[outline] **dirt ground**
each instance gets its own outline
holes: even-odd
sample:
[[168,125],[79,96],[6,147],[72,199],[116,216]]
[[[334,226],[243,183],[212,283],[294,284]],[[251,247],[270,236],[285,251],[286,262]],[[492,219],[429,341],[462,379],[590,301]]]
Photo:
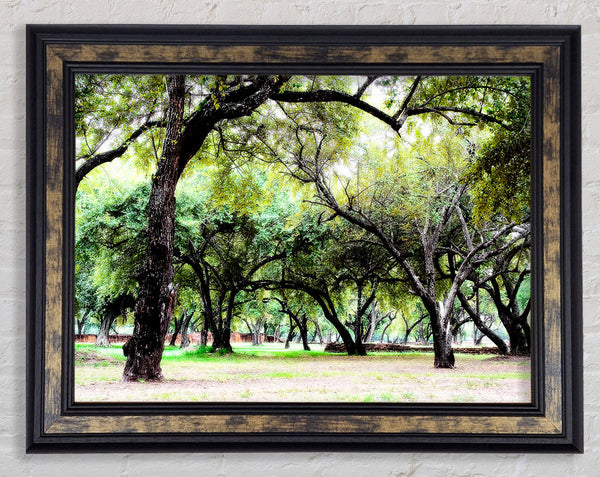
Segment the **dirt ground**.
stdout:
[[162,366],[166,381],[159,383],[120,383],[123,363],[115,359],[104,361],[90,353],[76,368],[75,401],[109,401],[114,402],[147,401],[270,402],[469,402],[492,403],[525,403],[531,400],[530,360],[522,357],[499,357],[458,355],[455,369],[434,369],[433,355],[429,353],[412,354],[375,354],[363,357],[341,355],[309,356],[294,359],[252,356],[247,359],[172,362],[166,361]]

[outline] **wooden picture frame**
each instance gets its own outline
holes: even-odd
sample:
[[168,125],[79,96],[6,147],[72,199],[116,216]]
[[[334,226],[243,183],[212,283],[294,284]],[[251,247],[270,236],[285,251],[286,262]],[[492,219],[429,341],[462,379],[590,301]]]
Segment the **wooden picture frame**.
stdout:
[[[583,452],[580,157],[580,28],[573,26],[354,27],[204,26],[53,26],[31,25],[27,27],[27,234],[27,452],[96,452],[242,450],[323,450]],[[73,213],[74,204],[73,75],[77,72],[274,72],[272,71],[365,74],[370,72],[460,74],[530,74],[533,86],[533,244],[532,295],[533,299],[532,400],[531,404],[329,404],[209,403],[128,404],[76,403],[73,398]]]

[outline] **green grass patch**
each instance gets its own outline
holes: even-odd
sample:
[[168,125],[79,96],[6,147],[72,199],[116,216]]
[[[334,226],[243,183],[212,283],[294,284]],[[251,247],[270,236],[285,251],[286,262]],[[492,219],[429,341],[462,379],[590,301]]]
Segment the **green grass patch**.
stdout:
[[78,389],[86,389],[85,401],[104,400],[119,401],[212,401],[216,402],[245,401],[329,402],[497,402],[498,397],[506,397],[507,402],[528,402],[531,372],[527,360],[496,360],[487,355],[462,355],[457,358],[457,368],[440,370],[433,367],[433,352],[373,353],[366,356],[353,356],[325,353],[320,345],[308,352],[295,342],[287,351],[281,343],[269,343],[255,347],[248,343],[234,343],[234,353],[211,353],[211,348],[194,346],[182,349],[176,346],[166,346],[161,364],[166,381],[152,386],[135,382],[130,386],[120,383],[125,361],[120,343],[106,348],[97,347],[93,344],[75,344],[75,381]]

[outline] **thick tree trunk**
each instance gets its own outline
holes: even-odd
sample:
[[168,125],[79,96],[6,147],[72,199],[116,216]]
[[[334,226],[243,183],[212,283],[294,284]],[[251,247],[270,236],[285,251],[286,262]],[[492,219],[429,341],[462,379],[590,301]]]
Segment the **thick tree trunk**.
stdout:
[[[216,123],[221,120],[248,116],[268,99],[270,94],[279,90],[289,77],[280,75],[260,78],[254,83],[220,93],[218,102],[213,98],[207,101],[184,122],[185,75],[168,76],[167,86],[169,99],[162,155],[153,179],[148,208],[148,239],[145,264],[140,281],[133,336],[122,348],[127,358],[123,374],[123,381],[149,380],[154,381],[163,379],[160,362],[164,348],[164,340],[172,315],[176,294],[173,284],[173,253],[175,193],[176,185],[188,162],[197,152]],[[221,338],[221,345],[231,349],[228,329],[224,329]]]
[[451,342],[452,334],[446,325],[446,320],[449,319],[438,307],[435,303],[427,303],[426,308],[430,316],[430,320],[433,338],[434,356],[434,367],[439,368],[454,368],[455,364],[455,359]]
[[434,362],[434,367],[439,368],[454,368],[455,364],[455,360],[452,348],[451,343],[446,336],[441,336],[436,339],[436,335],[434,331],[433,335],[434,337],[434,353],[435,357]]
[[259,346],[263,343],[261,343],[261,339],[260,332],[255,332],[252,332],[252,345],[255,346]]
[[212,350],[213,352],[220,351],[228,353],[234,352],[233,351],[230,341],[230,329],[223,329],[218,330],[215,334],[213,331],[213,339]]
[[509,336],[510,346],[510,353],[513,355],[526,355],[530,354],[530,349],[528,335],[529,337],[528,329],[526,329],[514,318],[510,319],[504,318],[503,320]]
[[96,341],[96,346],[101,347],[110,347],[109,335],[112,324],[118,315],[111,312],[105,314],[101,322],[97,336]]
[[175,189],[179,176],[180,136],[183,124],[183,116],[185,85],[184,75],[169,76],[168,84],[169,102],[166,133],[161,160],[153,180],[148,207],[148,239],[145,265],[141,277],[135,315],[134,334],[123,347],[123,352],[127,358],[123,374],[123,381],[157,381],[163,379],[160,363],[164,349],[164,341],[171,319],[176,297],[176,292],[173,282],[173,251],[175,204]]

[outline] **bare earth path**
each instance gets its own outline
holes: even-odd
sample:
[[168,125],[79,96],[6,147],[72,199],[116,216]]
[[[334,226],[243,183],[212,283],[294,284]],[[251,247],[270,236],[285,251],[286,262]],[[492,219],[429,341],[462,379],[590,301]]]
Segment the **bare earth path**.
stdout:
[[120,379],[124,362],[118,357],[103,356],[91,348],[84,355],[76,353],[75,390],[76,401],[210,401],[317,402],[490,402],[515,403],[531,402],[530,360],[523,357],[506,358],[489,356],[457,355],[456,369],[434,369],[432,353],[374,354],[364,357],[296,353],[290,358],[283,353],[246,355],[238,353],[230,357],[176,360],[164,359],[162,365],[166,381],[161,383],[121,383]]

